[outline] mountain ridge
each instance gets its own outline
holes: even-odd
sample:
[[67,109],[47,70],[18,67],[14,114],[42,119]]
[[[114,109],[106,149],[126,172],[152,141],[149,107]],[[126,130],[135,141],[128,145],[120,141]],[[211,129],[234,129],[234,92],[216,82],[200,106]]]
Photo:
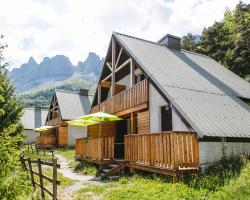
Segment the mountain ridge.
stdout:
[[9,72],[9,77],[13,82],[15,86],[17,93],[25,92],[33,89],[37,89],[50,86],[50,85],[55,83],[59,81],[64,81],[73,77],[76,75],[80,75],[81,78],[87,81],[94,83],[98,80],[104,60],[105,59],[93,52],[89,52],[89,53],[85,61],[79,61],[77,65],[73,65],[69,58],[64,55],[57,55],[50,58],[45,56],[42,61],[39,63],[32,57],[29,58],[27,63],[22,64],[20,68],[15,68]]

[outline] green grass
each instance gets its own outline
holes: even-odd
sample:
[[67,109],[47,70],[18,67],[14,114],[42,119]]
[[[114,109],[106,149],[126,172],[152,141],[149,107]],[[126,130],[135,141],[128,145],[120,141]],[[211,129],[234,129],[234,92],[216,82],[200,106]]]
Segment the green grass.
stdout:
[[64,157],[69,161],[70,161],[74,160],[75,150],[74,148],[57,148],[56,150],[55,148],[55,153],[60,155]]
[[115,200],[124,199],[130,199],[134,200],[137,199],[144,200],[151,199],[155,200],[162,199],[207,199],[211,200],[220,199],[249,199],[250,195],[250,160],[246,157],[239,157],[235,158],[225,158],[216,164],[207,169],[204,175],[199,175],[186,177],[184,181],[172,184],[169,179],[154,175],[136,175],[132,177],[122,177],[116,182],[109,182],[99,185],[91,185],[75,193],[75,199],[79,200],[84,199],[94,199],[94,198]]
[[88,175],[97,176],[98,173],[96,172],[98,171],[97,168],[90,163],[86,161],[82,161],[84,160],[80,161],[74,161],[70,162],[70,163],[69,167],[76,172],[81,174],[84,175]]
[[47,153],[47,151],[45,155],[44,155],[43,151],[40,151],[38,155],[34,150],[33,154],[30,149],[30,151],[26,150],[24,150],[23,153],[24,153],[24,157],[26,158],[30,158],[32,160],[36,160],[38,158],[42,159],[40,160],[48,161],[52,161],[52,157],[51,153]]

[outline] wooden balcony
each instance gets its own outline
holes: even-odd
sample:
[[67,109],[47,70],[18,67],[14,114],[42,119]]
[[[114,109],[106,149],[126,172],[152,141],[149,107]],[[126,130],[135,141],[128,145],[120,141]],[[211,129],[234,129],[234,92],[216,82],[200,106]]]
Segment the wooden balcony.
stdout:
[[52,135],[41,135],[37,137],[36,144],[42,146],[47,147],[51,147],[56,145],[56,137]]
[[46,125],[50,126],[54,126],[59,125],[61,124],[61,120],[60,117],[55,117],[57,118],[54,118],[50,120],[46,121]]
[[133,164],[140,166],[146,166],[150,169],[155,168],[163,170],[177,170],[195,169],[199,168],[199,156],[198,143],[195,137],[195,133],[191,132],[161,132],[163,133],[140,134],[125,135],[125,160]]
[[114,159],[114,137],[95,137],[91,138],[82,138],[76,139],[75,153],[76,157],[83,158],[84,158],[101,163],[101,162],[110,161]]
[[127,110],[129,110],[133,112],[137,109],[145,108],[143,107],[147,106],[147,104],[149,96],[148,93],[148,82],[147,80],[143,80],[132,87],[122,92],[121,92],[114,96],[106,100],[95,106],[91,108],[91,113],[102,111],[112,114],[121,112]]

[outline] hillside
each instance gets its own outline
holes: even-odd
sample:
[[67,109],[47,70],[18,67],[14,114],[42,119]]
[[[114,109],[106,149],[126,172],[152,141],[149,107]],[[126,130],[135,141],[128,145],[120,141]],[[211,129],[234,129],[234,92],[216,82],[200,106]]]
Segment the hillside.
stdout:
[[54,83],[50,86],[46,87],[42,89],[35,89],[27,92],[21,93],[19,95],[20,99],[24,102],[26,107],[31,107],[35,106],[42,107],[46,107],[46,109],[49,105],[55,89],[59,89],[63,90],[72,91],[78,92],[80,88],[82,88],[89,89],[89,93],[93,95],[95,88],[95,84],[86,80],[82,79],[80,75],[78,75],[63,81],[59,81],[55,83]]
[[79,61],[77,65],[73,65],[69,58],[63,55],[57,55],[51,58],[47,57],[42,58],[44,59],[38,64],[34,58],[30,57],[27,63],[22,64],[19,68],[14,68],[9,74],[10,78],[13,80],[17,93],[20,93],[34,89],[45,89],[51,85],[55,83],[67,80],[72,78],[76,75],[80,75],[82,79],[95,83],[99,77],[103,63],[103,58],[100,58],[96,53],[90,52],[87,57],[85,61]]

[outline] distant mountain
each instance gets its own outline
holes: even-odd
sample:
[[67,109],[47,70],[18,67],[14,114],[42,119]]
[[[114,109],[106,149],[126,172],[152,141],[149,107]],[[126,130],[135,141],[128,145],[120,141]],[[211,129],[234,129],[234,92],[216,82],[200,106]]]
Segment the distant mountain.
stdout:
[[99,77],[103,62],[104,59],[99,57],[96,53],[90,52],[84,62],[79,61],[76,67],[71,62],[69,58],[63,55],[57,55],[51,58],[47,57],[44,58],[41,63],[37,63],[34,58],[30,57],[27,63],[23,64],[20,68],[15,68],[8,74],[13,81],[16,88],[17,92],[22,92],[30,90],[36,88],[43,88],[47,86],[56,82],[66,80],[72,77],[76,74],[78,74],[84,79],[91,82],[95,83]]
[[64,81],[59,81],[49,86],[42,89],[35,89],[27,92],[21,93],[18,95],[19,97],[24,103],[26,107],[32,107],[36,106],[41,107],[46,107],[48,108],[53,95],[55,89],[77,92],[82,88],[87,89],[89,89],[89,94],[94,94],[95,86],[96,85],[92,83],[82,79],[80,75],[76,75]]
[[79,61],[76,67],[76,72],[81,74],[79,75],[81,75],[83,79],[90,81],[95,82],[97,81],[101,72],[103,63],[104,63],[104,58],[100,59],[100,57],[96,54],[92,52],[90,52],[87,58],[84,62]]

